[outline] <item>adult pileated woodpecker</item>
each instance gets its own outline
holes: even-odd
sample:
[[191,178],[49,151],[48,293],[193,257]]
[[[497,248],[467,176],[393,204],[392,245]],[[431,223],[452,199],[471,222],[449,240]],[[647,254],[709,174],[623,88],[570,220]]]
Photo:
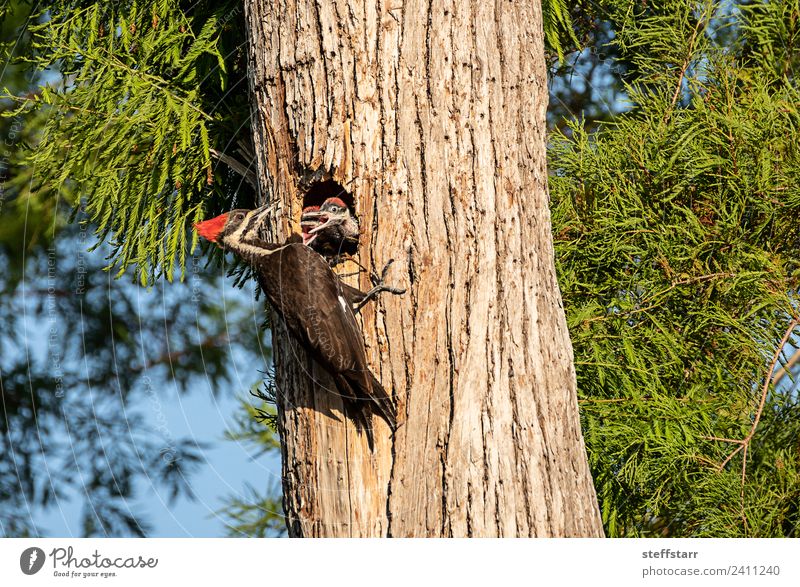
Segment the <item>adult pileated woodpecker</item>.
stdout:
[[373,442],[369,416],[374,410],[388,423],[393,431],[396,427],[396,413],[392,400],[368,367],[363,338],[351,306],[339,280],[323,257],[302,243],[290,242],[282,245],[266,242],[257,235],[268,209],[264,207],[256,210],[235,210],[194,225],[201,236],[238,255],[256,270],[259,283],[274,309],[282,316],[289,330],[307,351],[332,377],[340,394],[355,408],[356,422],[366,430],[371,447]]

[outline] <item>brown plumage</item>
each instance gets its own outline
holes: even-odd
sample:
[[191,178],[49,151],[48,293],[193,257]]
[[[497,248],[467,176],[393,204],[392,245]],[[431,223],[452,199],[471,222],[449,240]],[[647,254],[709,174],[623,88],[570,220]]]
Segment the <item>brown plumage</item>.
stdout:
[[368,367],[363,338],[351,305],[351,292],[347,292],[324,258],[302,243],[290,242],[282,244],[268,243],[257,236],[262,217],[261,209],[255,210],[235,210],[197,225],[198,233],[205,238],[236,254],[253,266],[258,276],[259,284],[273,307],[283,318],[289,330],[311,356],[332,376],[338,391],[353,409],[355,420],[366,430],[371,446],[373,442],[369,414],[376,411],[394,431],[396,427],[395,407],[390,397]]

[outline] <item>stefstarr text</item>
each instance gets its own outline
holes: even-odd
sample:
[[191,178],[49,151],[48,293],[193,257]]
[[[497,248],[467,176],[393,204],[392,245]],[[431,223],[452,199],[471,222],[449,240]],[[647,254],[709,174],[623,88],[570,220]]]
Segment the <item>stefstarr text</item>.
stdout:
[[698,552],[696,551],[688,551],[674,550],[667,548],[663,548],[659,551],[643,551],[642,558],[679,558],[683,559],[690,558],[697,558]]

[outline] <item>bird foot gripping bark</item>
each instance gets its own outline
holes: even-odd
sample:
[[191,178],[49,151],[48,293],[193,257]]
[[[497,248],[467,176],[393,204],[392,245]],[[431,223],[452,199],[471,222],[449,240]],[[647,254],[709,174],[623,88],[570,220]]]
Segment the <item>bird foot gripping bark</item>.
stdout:
[[358,313],[364,305],[384,292],[390,293],[394,295],[401,295],[405,293],[406,289],[386,285],[385,282],[388,271],[395,259],[390,259],[383,268],[380,275],[370,271],[370,276],[374,287],[369,291],[365,293],[362,299],[358,301],[354,308],[354,312]]

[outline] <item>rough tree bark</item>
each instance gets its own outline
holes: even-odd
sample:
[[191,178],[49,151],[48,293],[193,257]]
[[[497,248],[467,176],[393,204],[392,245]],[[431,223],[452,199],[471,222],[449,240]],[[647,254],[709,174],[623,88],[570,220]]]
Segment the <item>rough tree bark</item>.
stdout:
[[360,262],[375,269],[394,257],[391,283],[409,288],[404,297],[387,296],[363,310],[363,327],[372,369],[397,401],[401,425],[392,442],[384,422],[376,418],[376,450],[370,451],[325,379],[277,325],[274,337],[283,459],[284,504],[291,536],[599,536],[603,532],[580,429],[572,351],[554,269],[546,177],[545,140],[546,79],[540,1],[424,0],[246,0],[254,131],[261,193],[279,203],[275,239],[296,231],[305,191],[313,180],[334,180],[351,192],[362,228]]

